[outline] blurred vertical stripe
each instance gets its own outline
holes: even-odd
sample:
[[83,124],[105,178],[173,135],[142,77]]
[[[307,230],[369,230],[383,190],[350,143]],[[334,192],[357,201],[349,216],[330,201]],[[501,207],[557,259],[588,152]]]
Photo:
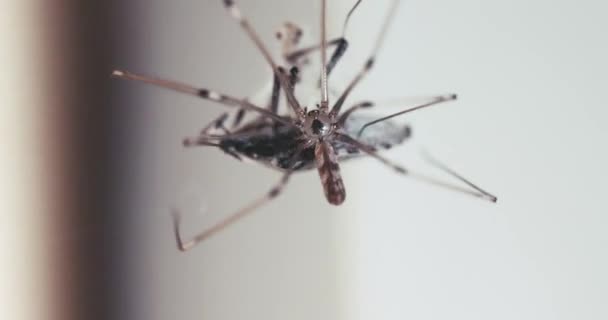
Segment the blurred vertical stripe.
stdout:
[[46,81],[49,85],[44,117],[50,126],[45,152],[53,159],[49,186],[53,189],[53,211],[52,244],[56,245],[51,250],[55,258],[53,272],[53,293],[56,303],[64,307],[58,314],[63,319],[113,319],[113,313],[116,307],[112,292],[121,290],[117,278],[121,250],[116,250],[120,233],[115,217],[119,214],[113,207],[113,152],[111,147],[114,137],[112,128],[120,126],[119,119],[114,117],[109,86],[110,61],[114,46],[110,14],[113,1],[56,0],[43,2],[42,9],[47,19],[43,28],[45,49]]
[[3,245],[9,250],[2,250],[1,313],[2,319],[111,319],[117,305],[110,292],[121,290],[116,280],[120,250],[114,250],[120,242],[113,207],[112,181],[113,155],[109,148],[113,130],[120,125],[113,115],[108,86],[109,64],[113,46],[111,24],[109,17],[112,1],[80,1],[72,0],[36,1],[13,1],[4,5],[0,15],[3,49],[0,54],[3,58],[2,85],[2,118],[3,135],[7,141],[1,162],[3,207],[0,235]]
[[46,262],[49,255],[45,252],[49,228],[43,214],[48,202],[40,185],[43,168],[40,149],[41,144],[38,135],[42,127],[37,107],[45,97],[40,89],[42,81],[37,74],[37,68],[41,63],[41,47],[39,35],[40,26],[34,5],[29,1],[19,1],[4,4],[0,14],[0,37],[3,47],[0,53],[2,68],[0,75],[0,123],[3,139],[0,161],[0,205],[2,209],[0,215],[0,241],[2,248],[0,252],[0,319],[42,319],[51,309],[49,279],[46,275]]

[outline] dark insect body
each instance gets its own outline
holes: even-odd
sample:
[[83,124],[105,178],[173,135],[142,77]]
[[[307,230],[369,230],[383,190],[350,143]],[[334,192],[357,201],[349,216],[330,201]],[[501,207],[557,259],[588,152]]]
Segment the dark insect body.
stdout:
[[[280,124],[274,124],[263,120],[259,120],[248,124],[232,134],[224,136],[218,136],[218,145],[221,150],[240,159],[244,157],[274,169],[284,171],[288,169],[290,159],[294,156],[299,144],[300,132],[292,127]],[[402,126],[387,121],[364,132],[359,140],[378,149],[388,149],[405,141],[411,135],[410,126]],[[301,171],[315,168],[314,146],[303,150],[294,161],[294,171]],[[340,162],[363,155],[360,150],[339,141],[332,141],[331,144]],[[344,131],[349,135],[357,135],[363,123],[376,119],[368,116],[354,115],[345,124]],[[197,144],[196,138],[185,140],[186,145]],[[208,137],[203,140],[208,141]]]
[[[204,88],[196,88],[182,83],[149,77],[118,70],[113,71],[114,77],[143,82],[192,95],[237,109],[231,128],[226,125],[228,114],[224,114],[207,125],[197,137],[184,139],[184,146],[213,146],[240,160],[244,158],[252,160],[282,172],[283,176],[266,194],[205,230],[187,242],[182,241],[179,226],[179,215],[174,211],[174,229],[178,248],[184,252],[279,195],[294,172],[317,168],[327,202],[338,206],[347,199],[344,184],[341,176],[339,162],[364,155],[371,156],[401,174],[443,187],[495,202],[495,197],[440,163],[430,160],[432,164],[464,183],[470,188],[459,187],[412,172],[380,155],[378,151],[401,143],[410,136],[410,127],[397,125],[391,119],[403,114],[456,99],[454,94],[436,96],[428,98],[427,102],[377,119],[362,115],[357,111],[373,107],[375,103],[368,101],[360,102],[343,111],[343,106],[352,91],[374,66],[375,58],[399,1],[394,0],[371,54],[353,79],[330,106],[328,76],[348,47],[344,32],[342,37],[327,41],[326,36],[326,0],[322,0],[321,13],[321,40],[319,45],[302,48],[297,48],[303,31],[293,24],[287,22],[277,36],[282,43],[284,65],[279,67],[250,24],[232,0],[222,0],[223,4],[230,14],[239,24],[263,56],[273,71],[272,91],[267,107],[261,107],[246,100],[233,97]],[[308,63],[309,54],[319,51],[321,58],[321,71],[318,83],[320,91],[320,100],[312,110],[301,105],[295,94],[295,88],[300,81],[300,72]],[[289,115],[279,115],[280,91],[283,91]],[[258,118],[240,125],[246,113],[257,113]],[[350,17],[362,0],[358,0],[348,14],[344,24],[344,30]],[[328,47],[335,47],[329,61],[326,60]]]

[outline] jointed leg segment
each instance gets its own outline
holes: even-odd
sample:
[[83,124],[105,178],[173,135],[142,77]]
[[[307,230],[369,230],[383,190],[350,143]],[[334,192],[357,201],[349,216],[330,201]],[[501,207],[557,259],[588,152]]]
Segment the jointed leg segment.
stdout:
[[471,195],[477,197],[493,202],[497,202],[497,198],[493,195],[479,187],[447,167],[433,160],[432,164],[472,188],[474,191],[447,183],[430,177],[412,172],[401,166],[396,164],[384,157],[378,154],[376,149],[353,138],[343,134],[338,134],[337,139],[347,144],[357,148],[390,167],[398,173],[404,175],[409,176],[418,180],[448,189]]
[[257,34],[251,26],[248,20],[243,17],[239,9],[233,0],[223,0],[222,2],[231,15],[239,24],[248,36],[254,43],[272,69],[274,74],[279,80],[280,83],[283,88],[289,105],[295,113],[300,118],[304,116],[304,111],[292,92],[289,91],[288,80],[279,70],[270,53],[267,48],[266,48]]
[[118,70],[114,70],[112,74],[115,77],[127,80],[137,81],[180,92],[192,95],[219,103],[226,106],[235,107],[248,110],[249,111],[254,111],[264,116],[291,126],[294,124],[290,120],[280,116],[266,109],[257,106],[245,100],[240,99],[223,94],[204,88],[196,88],[186,84],[178,82],[156,78],[140,75],[125,71]]
[[226,227],[253,212],[259,207],[269,202],[278,196],[282,192],[294,170],[296,162],[303,150],[311,146],[314,142],[307,142],[300,145],[289,161],[289,169],[285,171],[281,179],[264,195],[232,214],[216,223],[211,227],[200,233],[190,240],[184,241],[182,238],[180,230],[180,215],[176,210],[172,210],[173,218],[174,231],[178,249],[181,251],[186,251],[192,248],[199,243],[210,237]]

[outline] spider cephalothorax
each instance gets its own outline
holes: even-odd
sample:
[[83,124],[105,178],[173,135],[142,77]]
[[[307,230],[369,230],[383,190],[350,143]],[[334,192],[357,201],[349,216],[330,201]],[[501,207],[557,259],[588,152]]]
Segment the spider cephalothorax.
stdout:
[[306,135],[311,138],[322,139],[327,136],[333,133],[335,129],[337,129],[338,124],[333,121],[328,114],[328,113],[321,110],[312,110],[306,113],[305,120],[302,125],[302,129]]

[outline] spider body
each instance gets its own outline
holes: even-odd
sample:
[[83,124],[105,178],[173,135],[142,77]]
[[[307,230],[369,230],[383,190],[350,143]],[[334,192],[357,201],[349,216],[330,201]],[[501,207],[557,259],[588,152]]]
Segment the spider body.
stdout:
[[[233,0],[222,0],[222,4],[261,53],[273,74],[272,89],[268,105],[263,107],[244,99],[174,81],[151,77],[115,69],[113,76],[124,79],[147,83],[207,100],[238,110],[232,128],[223,125],[229,114],[224,114],[206,126],[197,137],[184,139],[185,146],[209,146],[216,147],[238,159],[249,159],[282,172],[282,177],[264,195],[224,218],[186,242],[182,240],[179,229],[179,216],[174,212],[174,230],[178,248],[183,251],[187,250],[274,199],[281,193],[293,173],[317,168],[327,202],[334,205],[341,205],[347,196],[341,176],[339,162],[364,155],[370,156],[392,169],[398,174],[412,177],[423,181],[495,202],[496,197],[480,188],[448,168],[434,161],[435,165],[470,188],[463,188],[412,172],[384,157],[377,152],[404,142],[410,135],[409,127],[392,122],[392,118],[414,111],[457,99],[455,94],[428,96],[426,102],[381,118],[373,118],[358,111],[375,106],[373,102],[366,101],[353,104],[347,100],[352,92],[376,64],[376,56],[384,38],[389,23],[397,10],[399,0],[393,0],[373,50],[352,79],[337,97],[329,97],[328,75],[349,46],[345,38],[345,30],[349,18],[362,0],[357,1],[346,17],[342,37],[330,40],[326,38],[326,0],[321,0],[321,44],[303,48],[297,48],[302,32],[297,26],[287,23],[276,37],[283,42],[283,63],[277,63],[248,20]],[[316,109],[309,110],[301,105],[295,94],[295,87],[300,81],[299,68],[307,66],[309,54],[319,52],[321,69],[318,85],[321,94]],[[282,90],[289,115],[279,114],[279,102]],[[239,125],[246,111],[258,114],[257,119]],[[329,60],[326,52],[330,46],[335,48]],[[216,129],[222,134],[210,133]]]

